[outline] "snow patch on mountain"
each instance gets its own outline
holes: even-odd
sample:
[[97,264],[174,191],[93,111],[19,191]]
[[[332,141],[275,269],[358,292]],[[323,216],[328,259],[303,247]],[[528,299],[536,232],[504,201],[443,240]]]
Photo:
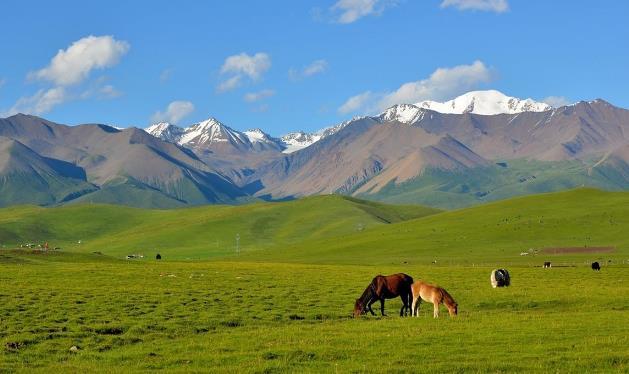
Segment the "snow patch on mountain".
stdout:
[[327,127],[316,132],[312,133],[306,133],[302,131],[294,132],[282,136],[280,140],[282,141],[286,148],[282,152],[288,154],[303,149],[315,143],[320,140],[332,135],[336,133],[345,127],[350,123],[356,120],[358,120],[365,117],[356,117],[351,120],[345,121],[333,126]]
[[177,143],[181,137],[185,130],[182,128],[171,124],[167,122],[163,122],[152,125],[145,129],[146,132],[156,137],[169,142]]
[[396,105],[388,109],[379,115],[376,119],[382,122],[391,122],[396,121],[402,123],[409,124],[417,122],[424,118],[426,110],[417,106],[409,104],[399,104],[401,105]]
[[524,112],[541,112],[554,109],[550,105],[530,99],[521,99],[508,96],[496,90],[487,90],[483,91],[472,91],[445,102],[429,101],[424,101],[414,104],[417,107],[431,110],[443,113],[458,114],[471,113],[484,115],[507,114],[512,114]]
[[248,142],[247,136],[226,126],[214,118],[210,118],[195,124],[194,124],[186,129],[185,132],[179,141],[179,144],[184,145],[207,145],[220,142],[243,143]]
[[292,153],[299,150],[307,147],[311,145],[321,139],[320,135],[313,133],[306,133],[302,131],[297,132],[293,132],[285,135],[280,138],[280,139],[285,146],[286,147],[283,151],[285,154]]

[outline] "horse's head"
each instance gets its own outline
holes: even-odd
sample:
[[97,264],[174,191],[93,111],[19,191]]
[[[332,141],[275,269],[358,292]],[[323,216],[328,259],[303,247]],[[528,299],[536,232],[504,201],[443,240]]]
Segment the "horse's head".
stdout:
[[354,310],[353,314],[355,318],[357,318],[366,313],[366,309],[364,305],[361,301],[360,299],[356,299]]
[[458,314],[458,305],[459,304],[455,303],[451,305],[447,305],[447,306],[450,316],[454,316]]

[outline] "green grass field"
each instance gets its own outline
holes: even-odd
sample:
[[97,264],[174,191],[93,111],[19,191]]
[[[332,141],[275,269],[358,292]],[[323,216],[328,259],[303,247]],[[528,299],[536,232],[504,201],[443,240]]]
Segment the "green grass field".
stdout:
[[[627,240],[629,193],[609,193],[592,190],[577,190],[509,200],[457,211],[441,212],[421,207],[389,206],[333,196],[323,196],[285,203],[266,203],[234,207],[218,206],[166,211],[152,211],[101,205],[52,208],[17,207],[0,210],[0,242],[7,247],[0,252],[0,372],[169,371],[260,372],[629,372],[629,244]],[[400,299],[387,301],[387,317],[350,318],[353,304],[374,275],[401,272],[442,285],[459,303],[459,316],[450,319],[444,307],[440,319],[432,319],[432,305],[423,304],[420,318],[399,318]],[[613,252],[558,255],[542,254],[519,256],[526,249],[584,246],[614,246]],[[492,290],[488,274],[497,266],[506,266],[512,274],[512,287]],[[9,248],[24,242],[45,241],[64,250],[48,252]],[[241,234],[242,253],[234,254],[233,233]],[[140,260],[123,260],[124,254],[142,252],[147,256]],[[604,266],[599,273],[588,268],[591,260],[599,260]],[[541,269],[542,262],[551,260],[553,269]],[[162,261],[152,259],[156,250],[165,255]]]

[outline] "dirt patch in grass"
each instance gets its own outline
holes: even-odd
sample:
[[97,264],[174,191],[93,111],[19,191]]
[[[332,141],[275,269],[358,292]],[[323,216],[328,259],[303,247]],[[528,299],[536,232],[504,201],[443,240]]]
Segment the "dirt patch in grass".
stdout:
[[541,253],[548,254],[569,254],[590,253],[603,253],[612,252],[616,249],[613,247],[552,247],[550,248],[545,248],[541,250]]

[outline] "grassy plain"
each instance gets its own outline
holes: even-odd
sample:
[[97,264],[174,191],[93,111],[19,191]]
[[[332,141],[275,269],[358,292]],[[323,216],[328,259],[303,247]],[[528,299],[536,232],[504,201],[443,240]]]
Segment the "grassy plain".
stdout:
[[[510,200],[463,210],[442,213],[419,207],[393,207],[330,196],[279,204],[259,204],[243,207],[209,207],[170,211],[152,211],[108,206],[66,207],[50,209],[23,207],[0,209],[0,242],[6,243],[41,240],[71,244],[79,237],[85,241],[81,246],[49,253],[27,250],[0,250],[0,372],[167,371],[264,372],[430,372],[438,371],[505,372],[629,372],[629,274],[627,237],[629,194],[578,190]],[[398,318],[400,300],[386,301],[388,317],[350,318],[353,302],[375,274],[401,272],[445,286],[459,303],[460,315],[451,319],[443,308],[441,318],[433,320],[431,306],[423,303],[420,318]],[[615,246],[612,253],[519,256],[521,251],[534,248],[587,245]],[[205,247],[219,231],[229,238],[238,230],[244,247],[241,255]],[[121,260],[123,254],[136,252],[141,244],[168,241],[161,250],[166,256],[159,262],[148,256],[138,261]],[[512,275],[512,287],[493,290],[488,283],[491,269],[506,265]],[[598,258],[604,265],[600,272],[591,271],[588,262]],[[539,265],[549,259],[557,266],[543,270]],[[195,256],[204,260],[185,260]]]

